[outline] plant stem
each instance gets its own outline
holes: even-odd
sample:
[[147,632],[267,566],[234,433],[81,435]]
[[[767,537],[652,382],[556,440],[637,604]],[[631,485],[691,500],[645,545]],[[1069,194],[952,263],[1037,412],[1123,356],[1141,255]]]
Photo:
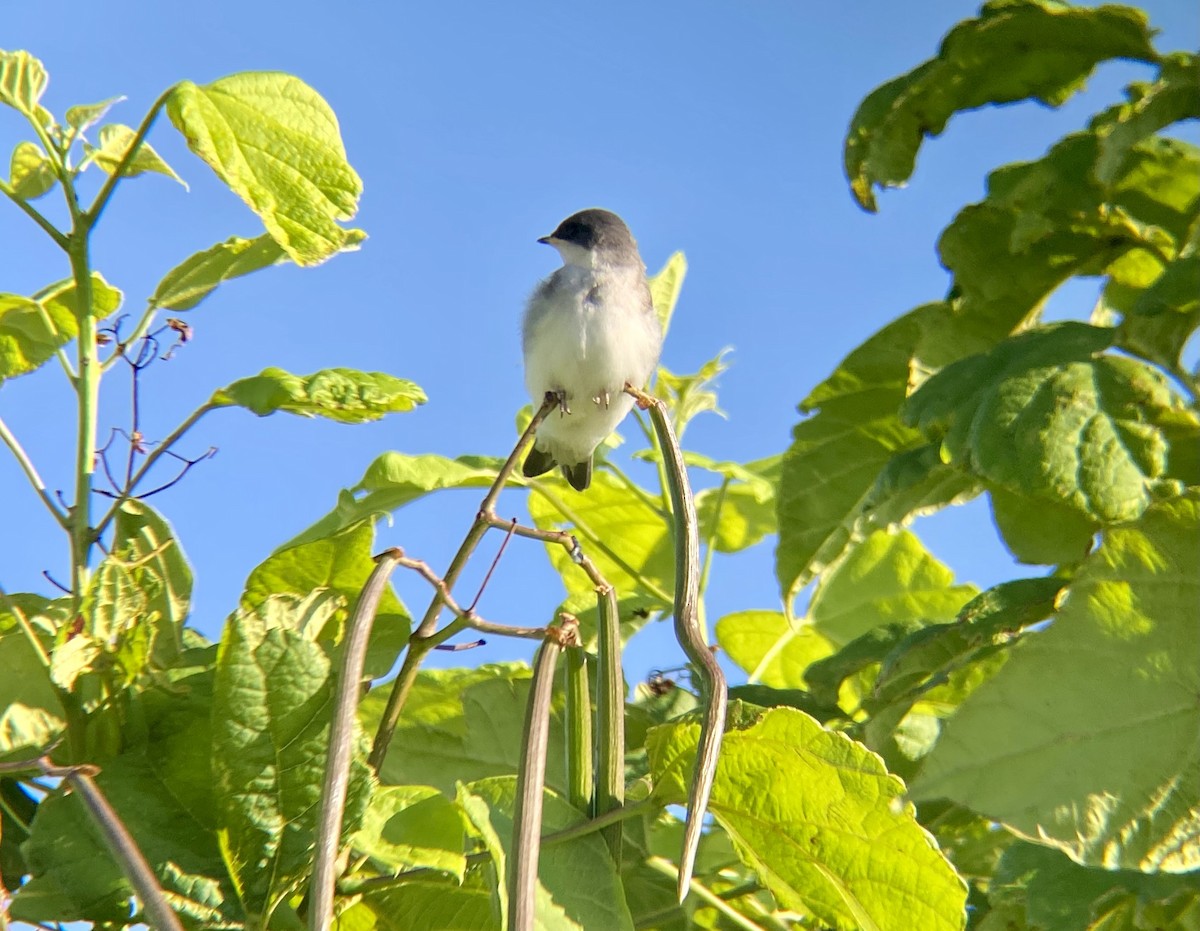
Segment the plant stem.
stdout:
[[[765,931],[762,926],[752,921],[734,909],[725,901],[698,881],[688,878],[688,889],[707,904],[715,909],[737,927],[749,931]],[[662,857],[652,856],[645,861],[650,868],[670,878],[682,878],[682,871]]]
[[141,851],[116,812],[91,777],[96,767],[57,767],[44,758],[40,763],[43,774],[50,776],[61,776],[79,797],[105,840],[106,845],[132,885],[147,915],[149,925],[161,931],[183,931],[182,925],[168,904],[154,874]]
[[65,251],[68,249],[68,238],[59,230],[34,207],[16,194],[12,187],[0,179],[0,192],[4,193],[11,200],[36,223],[61,248]]
[[58,524],[65,529],[70,529],[69,518],[60,511],[57,505],[47,491],[44,483],[28,455],[2,418],[0,418],[0,438],[9,448],[17,460],[27,478]]
[[97,356],[96,320],[93,314],[88,221],[79,211],[73,185],[68,177],[63,181],[72,215],[73,225],[68,250],[76,291],[77,339],[77,376],[75,382],[78,422],[75,473],[75,500],[71,515],[71,587],[76,609],[82,600],[91,548],[94,539],[91,526],[91,503],[92,479],[95,464],[96,428],[101,370]]
[[89,228],[94,227],[126,170],[136,156],[167,99],[175,90],[174,84],[156,99],[137,130],[133,139],[120,161],[106,179],[91,206],[85,213],[84,217]]

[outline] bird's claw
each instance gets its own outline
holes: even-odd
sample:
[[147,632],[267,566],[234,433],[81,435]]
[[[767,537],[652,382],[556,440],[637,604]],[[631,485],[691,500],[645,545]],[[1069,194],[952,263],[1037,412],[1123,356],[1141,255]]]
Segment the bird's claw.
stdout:
[[547,392],[547,396],[553,398],[556,402],[559,409],[560,415],[569,415],[571,412],[568,403],[566,390],[558,389]]
[[592,398],[593,402],[598,406],[606,410],[609,408],[610,400],[609,392],[605,390],[601,390],[597,395]]

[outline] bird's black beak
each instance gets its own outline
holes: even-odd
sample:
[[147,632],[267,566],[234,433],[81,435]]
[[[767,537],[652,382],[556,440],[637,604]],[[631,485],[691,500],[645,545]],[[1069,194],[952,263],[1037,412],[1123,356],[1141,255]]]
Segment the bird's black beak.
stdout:
[[537,239],[537,242],[541,244],[551,244],[552,236],[545,236]]

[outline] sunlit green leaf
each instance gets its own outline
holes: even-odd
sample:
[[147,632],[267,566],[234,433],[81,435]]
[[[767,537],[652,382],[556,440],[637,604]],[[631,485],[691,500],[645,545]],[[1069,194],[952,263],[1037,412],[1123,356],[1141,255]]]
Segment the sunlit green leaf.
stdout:
[[232,75],[202,86],[186,81],[176,85],[167,101],[167,113],[192,150],[261,218],[268,232],[298,265],[316,265],[345,248],[348,234],[336,221],[350,219],[356,212],[362,183],[347,161],[336,117],[322,97],[298,78],[280,72],[249,72]]
[[63,712],[46,661],[54,640],[56,625],[62,621],[62,609],[38,595],[15,595],[0,596],[0,709],[13,708],[13,716],[4,723],[4,734],[0,734],[0,753],[14,752],[17,758],[33,758],[37,753],[28,753],[23,757],[20,749],[29,750],[30,741],[41,740],[40,734],[46,731],[47,743],[38,745],[37,749],[44,749],[67,726],[59,719]]
[[[135,140],[136,134],[130,127],[119,124],[110,124],[101,128],[99,135],[100,146],[85,145],[85,149],[99,167],[109,175],[115,172]],[[130,177],[149,172],[162,174],[178,182],[186,189],[187,185],[157,153],[148,142],[143,141],[122,172],[123,176]]]
[[53,164],[40,147],[31,142],[24,141],[17,144],[11,156],[9,184],[17,196],[27,201],[37,199],[51,190],[59,182]]
[[84,132],[104,117],[112,106],[125,100],[125,98],[119,96],[104,100],[94,104],[72,106],[68,108],[65,114],[66,125],[72,128],[78,134]]
[[[584,931],[595,928],[616,931],[632,931],[633,925],[613,860],[599,834],[591,833],[572,841],[556,845],[553,852],[545,851],[539,861],[536,897],[536,928],[548,931]],[[462,786],[461,794],[477,803],[467,809],[478,826],[484,819],[502,848],[495,864],[499,885],[504,886],[505,867],[513,834],[513,812],[515,805],[516,779],[500,777],[478,781]],[[583,823],[587,817],[548,789],[543,798],[543,830],[552,832]]]
[[65,721],[41,707],[30,707],[20,702],[15,702],[6,706],[0,714],[0,762],[33,761],[45,753],[58,741],[65,729]]
[[451,883],[414,879],[395,888],[365,895],[361,902],[336,917],[332,926],[333,931],[409,931],[416,928],[438,929],[442,931],[503,931],[493,911],[492,895],[478,884],[462,888]]
[[1101,135],[1101,153],[1095,164],[1096,178],[1103,183],[1109,183],[1116,179],[1132,146],[1145,137],[1181,120],[1200,117],[1200,67],[1196,54],[1179,52],[1164,57],[1161,62],[1161,72],[1155,81],[1132,84],[1127,90],[1128,102],[1106,110],[1093,120],[1091,127]]
[[1109,523],[1136,518],[1150,502],[1153,483],[1165,470],[1167,446],[1161,431],[1152,423],[1156,414],[1177,405],[1162,375],[1137,360],[1101,353],[1112,343],[1112,331],[1069,321],[1021,334],[998,345],[994,350],[955,362],[924,384],[908,402],[907,417],[930,437],[940,441],[945,459],[1005,489],[1066,505],[1096,522]]
[[913,353],[922,336],[924,322],[943,306],[936,304],[917,308],[881,330],[847,356],[831,376],[816,387],[799,407],[802,414],[811,414],[793,429],[793,442],[784,456],[777,507],[780,537],[776,555],[776,572],[786,602],[843,553],[855,538],[855,525],[867,501],[877,510],[886,502],[874,489],[894,455],[925,445],[919,432],[901,423],[899,413],[906,396]]
[[[673,600],[674,558],[670,528],[655,499],[633,494],[618,478],[605,471],[598,471],[586,493],[574,492],[562,481],[532,480],[528,505],[535,524],[542,529],[564,530],[575,534],[584,550],[606,580],[621,592],[657,598],[660,606],[668,609]],[[569,594],[591,594],[594,601],[595,586],[575,563],[565,548],[558,544],[547,544],[547,551]]]
[[[287,254],[269,235],[265,234],[254,239],[232,237],[190,257],[170,271],[159,283],[150,299],[152,306],[178,311],[191,310],[224,282],[288,260]],[[360,230],[348,230],[341,251],[355,251],[366,237]]]
[[[365,519],[377,519],[434,491],[455,488],[485,488],[494,481],[503,460],[482,457],[466,456],[453,459],[431,454],[411,455],[388,451],[373,461],[358,484],[339,493],[335,509],[286,544],[281,549],[329,536]],[[524,485],[524,479],[517,475],[510,478],[509,485]]]
[[962,803],[1039,843],[1056,845],[1078,862],[1105,867],[1180,872],[1200,867],[1200,759],[1195,738],[1200,729],[1200,640],[1195,637],[1195,593],[1200,584],[1200,501],[1195,495],[1155,505],[1137,523],[1106,529],[1101,547],[1086,559],[1071,581],[1066,601],[1051,627],[1018,643],[1004,668],[970,697],[952,719],[912,790],[920,798],[946,797]]
[[748,673],[751,681],[778,689],[800,689],[808,686],[803,674],[811,664],[833,653],[836,647],[803,618],[791,623],[780,611],[750,610],[727,615],[718,621],[715,630],[718,643],[733,661]]
[[729,350],[723,350],[718,356],[705,363],[695,374],[676,375],[662,366],[658,368],[652,392],[667,403],[677,437],[682,438],[688,424],[699,414],[709,412],[724,416],[724,412],[718,406],[717,392],[712,388],[716,381],[728,368],[725,357]]
[[743,465],[731,463],[712,463],[715,472],[726,466],[729,479],[727,486],[702,490],[694,495],[702,541],[708,541],[719,552],[737,552],[755,545],[768,535],[776,531],[776,491],[782,466],[782,456],[772,457]]
[[[519,762],[522,731],[531,670],[523,663],[484,664],[474,669],[425,670],[420,673],[408,699],[380,773],[382,782],[401,785],[428,784],[452,795],[456,782],[515,773]],[[385,684],[372,690],[360,705],[360,718],[366,731],[376,731],[391,687]],[[549,754],[545,784],[565,791],[565,763],[562,754]],[[562,695],[555,697],[551,719],[551,745],[562,745]]]
[[[336,596],[337,605],[306,603],[279,617],[278,622],[291,629],[340,647],[342,640],[341,626],[374,568],[373,551],[375,532],[368,522],[360,522],[336,533],[279,549],[253,570],[246,581],[240,604],[244,611],[262,614],[272,609],[267,603],[273,596],[290,595],[306,599],[318,592]],[[367,651],[364,673],[369,679],[384,676],[390,670],[410,633],[411,621],[406,610],[389,586],[385,590],[379,603]],[[315,610],[321,621],[332,619],[334,624],[312,623]]]
[[667,331],[687,273],[687,262],[683,252],[674,252],[657,274],[647,278],[655,311],[659,319],[664,335]]
[[[1114,931],[1121,926],[1093,923],[1100,900],[1108,893],[1117,890],[1132,895],[1135,904],[1167,899],[1183,890],[1200,891],[1200,874],[1181,876],[1142,873],[1134,870],[1114,870],[1082,867],[1054,848],[1028,843],[1016,843],[1007,849],[997,865],[993,881],[994,898],[1023,905],[1030,926],[1058,931]],[[1137,924],[1128,927],[1149,929],[1154,926]],[[1176,927],[1183,931],[1186,925],[1161,925],[1165,928]]]
[[51,125],[53,118],[39,103],[48,83],[48,76],[42,63],[24,50],[10,51],[0,50],[0,103],[9,106],[46,127]]
[[[78,333],[76,292],[74,282],[68,279],[45,288],[31,297],[0,293],[0,381],[33,371],[51,358],[57,350],[71,342]],[[97,273],[92,274],[92,314],[99,318],[107,316],[119,307],[123,296],[120,291],[112,287]]]
[[355,848],[370,856],[385,870],[396,873],[406,869],[425,868],[450,873],[461,883],[466,869],[463,816],[452,801],[432,787],[416,786],[382,786],[374,795],[363,819],[363,824],[354,839]]
[[989,494],[995,524],[1007,548],[1018,561],[1027,564],[1058,565],[1073,563],[1084,557],[1091,548],[1093,537],[1099,527],[1096,521],[1072,508],[1054,501],[1036,499],[995,486]]
[[1117,328],[1117,341],[1119,346],[1166,367],[1179,369],[1185,345],[1200,324],[1200,253],[1181,256],[1166,267],[1160,276],[1136,297],[1130,310]]
[[[213,699],[212,761],[221,852],[246,912],[265,920],[311,868],[312,850],[328,740],[333,676],[329,661],[321,646],[286,629],[268,629],[243,614],[228,624],[220,645]],[[362,745],[352,762],[351,786],[343,828],[357,830],[371,788]]]
[[[751,728],[726,732],[709,807],[712,816],[729,834],[738,853],[784,907],[807,911],[831,926],[903,931],[964,928],[966,887],[913,816],[912,806],[902,803],[903,782],[887,773],[877,756],[843,735],[827,731],[806,715],[789,707],[767,711]],[[686,801],[699,725],[665,725],[650,732],[649,747],[656,798],[677,805]]]
[[371,373],[341,368],[327,369],[305,376],[297,376],[272,366],[256,376],[242,379],[214,393],[211,403],[216,406],[241,406],[262,417],[280,410],[303,416],[320,416],[345,423],[361,423],[379,419],[388,413],[409,411],[426,400],[424,392],[413,383],[384,373]]
[[856,199],[865,209],[875,210],[874,187],[900,186],[912,175],[918,149],[926,136],[938,136],[956,112],[1031,98],[1057,107],[1081,88],[1097,63],[1113,58],[1156,60],[1147,19],[1139,9],[1111,5],[1092,9],[1073,7],[1050,0],[1012,0],[985,4],[979,18],[959,23],[944,39],[937,56],[907,74],[879,87],[863,101],[852,121],[846,142],[845,167]]

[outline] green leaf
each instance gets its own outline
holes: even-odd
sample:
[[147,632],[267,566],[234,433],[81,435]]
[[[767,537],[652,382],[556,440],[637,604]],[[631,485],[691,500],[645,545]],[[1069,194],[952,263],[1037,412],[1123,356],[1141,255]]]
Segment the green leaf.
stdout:
[[384,373],[369,373],[345,368],[325,369],[307,376],[298,376],[271,366],[258,375],[240,380],[214,393],[210,403],[215,406],[241,406],[260,416],[282,411],[308,417],[318,416],[344,423],[362,423],[380,419],[389,412],[408,412],[426,400],[424,392],[413,383]]
[[[388,754],[379,772],[384,783],[404,785],[428,784],[447,794],[455,793],[455,782],[516,773],[518,767],[525,710],[531,672],[523,663],[485,664],[475,669],[422,670],[406,702]],[[360,704],[360,719],[366,731],[376,732],[391,688],[387,685],[374,688]],[[551,752],[548,759],[546,785],[556,789],[566,789],[564,755]],[[562,726],[563,698],[559,693],[552,706],[550,746],[564,746]]]
[[[856,525],[866,504],[882,512],[887,501],[876,486],[894,455],[925,445],[919,432],[900,423],[899,412],[906,396],[912,357],[923,331],[924,322],[943,306],[936,304],[917,308],[881,330],[847,356],[832,375],[819,385],[800,405],[801,414],[814,414],[794,427],[792,444],[784,456],[777,506],[779,542],[776,554],[776,570],[785,602],[790,604],[803,587],[845,552],[858,535]],[[937,505],[923,500],[926,510]],[[894,508],[888,516],[900,520]]]
[[[671,541],[671,529],[655,498],[631,493],[623,482],[607,471],[597,471],[586,494],[575,492],[559,479],[531,481],[528,507],[536,527],[550,530],[565,530],[574,534],[603,577],[620,592],[656,598],[661,609],[670,609],[674,587],[674,551]],[[568,595],[589,595],[594,603],[595,587],[560,544],[546,544],[550,561],[561,576]]]
[[[245,584],[240,604],[243,611],[263,613],[265,604],[272,596],[289,595],[304,597],[323,592],[338,597],[336,609],[329,605],[321,613],[322,619],[332,614],[334,623],[317,627],[312,636],[339,646],[342,641],[342,625],[374,568],[372,549],[375,535],[370,522],[361,522],[337,533],[297,545],[288,545],[278,550],[252,571]],[[364,673],[369,678],[383,677],[390,670],[410,633],[411,619],[389,585],[380,600],[368,648]],[[309,610],[296,610],[280,617],[279,622],[291,629],[297,629],[297,622],[310,618]]]
[[1059,848],[1084,865],[1169,872],[1195,870],[1200,864],[1200,760],[1195,739],[1200,723],[1195,697],[1200,691],[1200,642],[1195,635],[1195,593],[1200,581],[1200,503],[1193,494],[1152,506],[1137,523],[1105,530],[1102,546],[1086,559],[1074,576],[1056,621],[1044,632],[1025,638],[1013,651],[1006,665],[964,703],[928,760],[912,791],[919,798],[948,797],[1002,823],[1022,836]]
[[12,107],[40,125],[47,127],[53,123],[53,117],[38,103],[48,83],[48,76],[42,63],[24,50],[10,51],[0,50],[0,103]]
[[[453,488],[481,488],[491,486],[502,463],[500,459],[465,456],[453,460],[433,454],[411,455],[388,451],[374,460],[356,485],[339,493],[338,502],[334,510],[286,544],[281,549],[329,536],[365,519],[376,519],[438,490]],[[510,478],[509,484],[519,486],[525,483],[519,475]]]
[[20,848],[29,837],[29,827],[36,813],[37,803],[19,785],[11,775],[0,779],[0,880],[7,889],[16,890],[30,872]]
[[766,536],[776,532],[776,491],[782,466],[782,456],[775,456],[742,465],[735,463],[712,463],[713,471],[725,471],[729,479],[727,487],[706,489],[696,493],[695,499],[701,539],[707,541],[719,552],[733,553],[754,546]]
[[[110,124],[101,128],[99,135],[100,145],[96,147],[84,143],[85,150],[106,174],[114,174],[136,138],[135,130],[121,124]],[[187,185],[147,142],[143,141],[122,173],[124,177],[131,177],[149,172],[162,174],[178,182],[187,190]]]
[[724,413],[718,406],[716,392],[710,387],[729,368],[724,358],[730,350],[726,349],[703,365],[697,373],[677,376],[662,366],[658,367],[652,393],[667,403],[677,437],[681,438],[691,420],[701,413],[712,412],[724,417]]
[[1200,323],[1200,254],[1193,253],[1181,256],[1166,267],[1158,278],[1137,296],[1130,311],[1121,322],[1117,330],[1117,345],[1169,369],[1181,368],[1181,358],[1185,345]]
[[876,210],[873,187],[900,186],[912,175],[918,149],[926,136],[938,136],[956,112],[1032,98],[1051,106],[1058,106],[1080,89],[1096,65],[1113,57],[1156,61],[1146,14],[1129,7],[1074,8],[1051,0],[1008,0],[985,4],[978,19],[961,22],[944,38],[937,57],[872,92],[863,102],[852,120],[845,147],[845,169],[855,196],[863,209]]
[[[77,315],[78,309],[74,282],[68,279],[47,287],[29,298],[17,295],[0,293],[0,381],[31,372],[49,360],[57,350],[68,344],[78,335]],[[92,315],[98,318],[108,316],[120,306],[123,294],[112,287],[97,273],[92,274]]]
[[1135,143],[1177,121],[1200,118],[1200,65],[1194,53],[1178,52],[1162,57],[1159,77],[1153,82],[1131,84],[1126,91],[1129,102],[1109,109],[1095,118],[1090,127],[1101,134],[1101,152],[1095,166],[1095,174],[1100,183],[1110,183],[1118,177],[1129,152]]
[[186,81],[176,85],[167,101],[168,115],[191,149],[262,219],[267,231],[299,266],[317,265],[345,248],[348,234],[336,221],[350,219],[356,212],[362,183],[347,161],[335,114],[318,93],[296,77],[278,72],[245,72],[201,86]]
[[1004,489],[1065,505],[1099,524],[1133,520],[1149,505],[1154,482],[1165,470],[1167,445],[1153,418],[1177,405],[1162,375],[1139,361],[1100,353],[1111,344],[1112,331],[1067,321],[1017,335],[988,351],[956,362],[926,382],[908,401],[906,417],[942,445],[942,458]]
[[1049,577],[1017,580],[1003,583],[978,595],[965,605],[953,623],[925,626],[904,638],[885,656],[868,705],[876,709],[907,696],[913,698],[922,686],[945,676],[954,668],[988,647],[1005,642],[1022,629],[1047,618],[1053,613],[1057,597],[1065,585],[1065,580]]
[[1027,843],[1015,843],[1007,849],[997,865],[993,880],[994,898],[1007,902],[1023,902],[1030,926],[1058,931],[1090,931],[1098,927],[1092,923],[1095,908],[1106,894],[1114,890],[1132,893],[1135,901],[1145,903],[1166,899],[1183,890],[1200,890],[1200,874],[1177,876],[1162,874],[1148,874],[1132,870],[1111,870],[1081,867],[1061,852],[1043,846]]
[[[808,912],[828,925],[881,931],[963,929],[966,887],[913,816],[912,806],[902,802],[903,782],[887,773],[877,756],[841,734],[827,731],[806,715],[789,707],[769,710],[750,728],[726,732],[709,807],[712,816],[728,833],[740,858],[753,869],[783,907]],[[662,726],[650,733],[649,747],[656,798],[671,805],[686,801],[699,726],[687,724]]]
[[6,706],[0,714],[0,762],[33,761],[46,752],[65,731],[65,721],[41,707],[30,707],[20,702],[15,702]]
[[1011,492],[1000,487],[989,490],[994,521],[1008,549],[1019,562],[1028,564],[1059,565],[1077,562],[1089,552],[1098,523],[1073,509],[1057,502],[1038,499]]
[[76,134],[81,134],[104,117],[112,106],[125,100],[125,97],[119,96],[104,100],[94,104],[72,106],[67,109],[65,116],[66,124],[74,130]]
[[[633,925],[614,863],[600,834],[593,833],[565,843],[556,844],[552,851],[544,851],[538,866],[535,928],[547,931],[582,931],[595,928],[616,931],[633,931]],[[483,822],[502,847],[499,857],[494,853],[498,885],[504,886],[505,866],[513,833],[513,812],[515,805],[515,776],[475,781],[461,787],[461,794],[476,803],[466,808],[477,827]],[[584,823],[586,816],[548,789],[543,796],[543,832],[553,832]]]
[[[309,873],[327,747],[333,676],[328,658],[320,646],[287,629],[267,629],[252,618],[240,616],[228,624],[220,646],[213,697],[213,771],[221,853],[246,912],[264,921]],[[356,831],[370,791],[370,778],[361,744],[352,763],[352,775],[343,830]]]
[[809,666],[833,653],[837,648],[803,619],[791,624],[781,611],[749,610],[734,613],[721,618],[715,628],[717,641],[729,658],[748,673],[752,683],[758,682],[776,689],[801,689],[807,686],[804,674]]
[[677,251],[671,255],[659,272],[647,279],[654,308],[660,322],[664,336],[668,330],[687,272],[687,262],[683,252]]
[[193,579],[186,557],[166,520],[152,508],[140,501],[126,501],[117,509],[111,552],[129,567],[132,582],[144,596],[144,612],[139,622],[145,625],[150,633],[149,660],[155,667],[162,668],[178,664],[183,650],[183,628],[189,614]]
[[[232,237],[190,257],[170,271],[159,283],[149,301],[152,306],[178,311],[185,311],[193,308],[207,297],[222,283],[289,260],[287,254],[269,235],[265,234],[254,239]],[[358,230],[348,230],[341,251],[356,251],[366,235]]]
[[16,195],[25,201],[32,201],[49,192],[59,181],[53,164],[40,147],[31,142],[22,141],[15,147],[11,157],[9,183]]
[[810,603],[807,617],[815,630],[839,648],[874,628],[887,624],[914,621],[929,623],[953,619],[963,605],[978,592],[973,585],[955,585],[953,572],[925,550],[918,538],[907,530],[894,533],[878,530],[852,550],[847,557],[823,578]]
[[478,887],[457,887],[451,884],[433,881],[413,880],[394,889],[365,895],[362,902],[338,916],[332,926],[335,931],[409,931],[416,928],[438,929],[442,931],[501,931],[499,923],[493,914],[492,897],[486,889]]
[[869,668],[880,663],[904,639],[920,630],[926,629],[920,621],[907,620],[875,627],[852,640],[835,653],[812,664],[805,672],[805,678],[810,688],[812,697],[819,705],[834,706],[838,704],[840,687],[844,681]]
[[749,680],[780,689],[806,688],[805,669],[876,627],[910,621],[929,623],[950,619],[975,592],[974,586],[953,584],[953,572],[926,552],[917,538],[907,531],[892,533],[878,530],[851,551],[824,576],[811,600],[807,616],[791,623],[779,612],[761,611],[742,612],[721,619],[716,626],[718,641],[733,661],[749,672]]
[[[44,658],[50,652],[58,624],[63,620],[59,609],[52,602],[35,595],[12,594],[0,598],[0,709],[21,708],[5,726],[7,736],[0,736],[0,754],[28,745],[26,738],[38,740],[37,733],[44,727],[53,727],[59,734],[66,728],[62,721],[54,722],[63,712]],[[28,626],[28,632],[18,619],[22,617]],[[30,639],[30,633],[39,641],[36,646]]]
[[30,838],[22,848],[32,876],[14,894],[10,908],[10,916],[17,921],[38,922],[63,922],[72,921],[111,922],[122,927],[130,917],[132,890],[103,842],[98,836],[78,796],[55,793],[41,802],[34,819]]
[[363,825],[353,839],[355,849],[370,856],[385,871],[395,874],[407,869],[426,868],[452,874],[461,884],[466,870],[463,814],[452,801],[432,787],[418,786],[382,786],[374,795],[363,819]]

